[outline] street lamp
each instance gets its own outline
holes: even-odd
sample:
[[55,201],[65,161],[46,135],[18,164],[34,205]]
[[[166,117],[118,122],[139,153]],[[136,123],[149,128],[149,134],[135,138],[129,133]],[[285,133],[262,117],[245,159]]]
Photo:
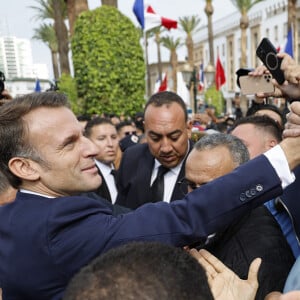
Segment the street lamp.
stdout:
[[204,74],[207,82],[208,87],[209,87],[214,83],[215,79],[215,70],[214,66],[209,63],[204,70]]

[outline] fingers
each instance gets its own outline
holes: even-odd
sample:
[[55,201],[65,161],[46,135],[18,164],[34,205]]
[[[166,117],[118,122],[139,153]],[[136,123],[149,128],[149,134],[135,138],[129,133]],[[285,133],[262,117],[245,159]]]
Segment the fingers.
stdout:
[[287,114],[287,121],[285,125],[285,128],[283,132],[283,136],[284,138],[291,137],[295,137],[300,135],[300,102],[293,102],[290,106],[290,113]]
[[258,287],[258,275],[259,269],[261,265],[261,261],[262,262],[261,258],[257,258],[253,260],[249,268],[248,275],[248,282],[253,286]]
[[217,258],[205,249],[200,249],[199,252],[200,256],[204,259],[206,263],[210,265],[211,267],[212,268],[219,273],[220,273],[226,269],[228,268]]

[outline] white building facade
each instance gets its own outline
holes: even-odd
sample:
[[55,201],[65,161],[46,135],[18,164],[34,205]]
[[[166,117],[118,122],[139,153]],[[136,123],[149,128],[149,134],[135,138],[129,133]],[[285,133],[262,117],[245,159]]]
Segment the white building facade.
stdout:
[[[254,68],[261,63],[256,55],[256,48],[263,37],[268,37],[275,46],[283,51],[286,42],[287,32],[287,21],[288,15],[287,0],[267,0],[254,5],[248,14],[249,20],[249,26],[247,30],[247,67]],[[215,65],[218,54],[225,70],[226,82],[222,88],[225,98],[234,97],[235,92],[240,92],[236,84],[236,77],[235,72],[240,68],[241,50],[241,45],[240,12],[238,11],[213,22],[214,46],[214,63]],[[195,48],[194,53],[194,62],[198,65],[203,62],[204,68],[209,64],[209,57],[208,34],[207,25],[204,25],[194,37]],[[299,50],[298,39],[295,40],[296,46],[295,56],[297,59]],[[297,25],[300,24],[298,10],[300,5],[298,3],[297,16]],[[215,10],[223,8],[220,7],[214,7]]]
[[46,64],[34,64],[33,60],[31,44],[29,39],[22,39],[11,36],[0,36],[0,71],[4,73],[6,79],[5,83],[5,87],[13,97],[20,95],[29,93],[34,91],[36,79],[39,78],[41,85],[42,91],[50,88],[49,74],[48,69]]

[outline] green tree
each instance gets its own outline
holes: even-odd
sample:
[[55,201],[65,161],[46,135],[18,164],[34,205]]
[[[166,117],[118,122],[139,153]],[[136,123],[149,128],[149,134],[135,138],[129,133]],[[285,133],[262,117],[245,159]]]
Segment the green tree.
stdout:
[[161,36],[160,36],[165,30],[165,28],[161,26],[157,26],[159,27],[152,28],[151,30],[147,31],[147,38],[150,37],[154,37],[154,40],[156,44],[157,52],[157,58],[158,76],[159,80],[162,80],[162,66],[161,51],[161,47],[160,49],[161,43]]
[[46,19],[51,19],[54,23],[54,27],[58,45],[59,58],[60,66],[61,73],[70,74],[69,58],[68,60],[69,44],[68,31],[66,25],[64,21],[67,17],[67,12],[66,5],[64,0],[36,0],[37,6],[29,6],[36,11],[35,19],[44,21]]
[[72,45],[73,61],[79,97],[84,99],[84,113],[93,113],[112,112],[119,113],[123,112],[127,115],[131,115],[135,112],[141,110],[144,104],[145,82],[145,68],[142,48],[139,41],[140,33],[134,26],[130,19],[125,16],[115,8],[110,6],[102,6],[92,11],[83,12],[76,21],[74,34],[72,40]]
[[231,0],[233,4],[239,11],[241,15],[240,21],[241,35],[241,58],[240,67],[247,67],[247,29],[249,26],[249,20],[248,13],[251,8],[255,5],[260,2],[264,1],[266,0]]
[[199,28],[198,26],[199,26],[201,20],[200,19],[197,15],[192,15],[194,16],[186,16],[179,18],[179,23],[181,28],[186,34],[185,44],[186,44],[188,55],[188,62],[191,67],[194,67],[194,49],[193,34],[197,32]]
[[179,38],[175,38],[171,36],[166,36],[161,38],[162,44],[163,46],[169,50],[170,50],[170,62],[172,67],[172,71],[173,91],[176,92],[177,92],[177,68],[178,62],[177,49],[182,46],[181,39]]
[[51,52],[52,63],[54,78],[57,79],[59,78],[58,54],[58,48],[57,41],[53,25],[51,24],[47,24],[43,23],[39,28],[35,28],[34,30],[34,34],[33,39],[39,40],[43,42],[47,45]]

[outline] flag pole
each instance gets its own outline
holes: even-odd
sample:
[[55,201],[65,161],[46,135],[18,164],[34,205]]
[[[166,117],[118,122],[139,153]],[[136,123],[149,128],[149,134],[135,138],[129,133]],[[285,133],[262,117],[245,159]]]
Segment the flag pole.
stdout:
[[147,100],[149,95],[150,87],[150,80],[148,66],[148,54],[147,37],[147,33],[145,29],[143,29],[144,48],[144,52],[145,66],[145,100]]

